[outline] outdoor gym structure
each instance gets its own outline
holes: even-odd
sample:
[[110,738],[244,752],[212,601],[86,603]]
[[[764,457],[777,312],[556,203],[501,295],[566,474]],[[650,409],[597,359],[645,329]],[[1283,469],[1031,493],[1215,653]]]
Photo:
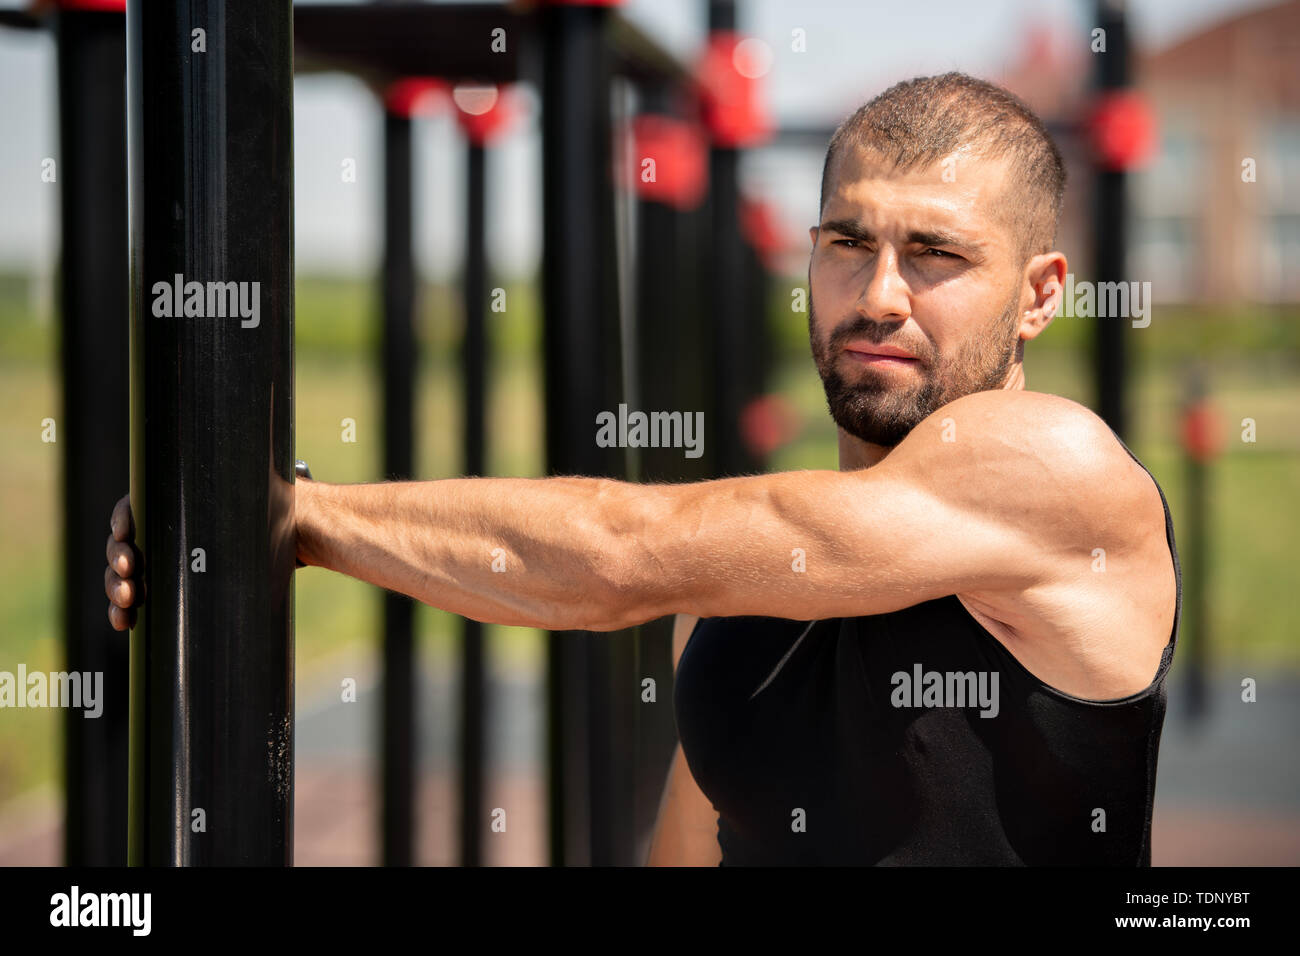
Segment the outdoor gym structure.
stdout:
[[[757,86],[731,65],[738,34],[733,2],[709,0],[709,50],[699,71],[678,62],[619,14],[617,0],[555,0],[527,8],[497,4],[328,4],[63,0],[40,13],[0,12],[0,26],[51,29],[57,41],[62,199],[61,284],[67,670],[104,673],[104,717],[66,721],[67,864],[207,865],[292,863],[294,707],[293,80],[295,71],[350,71],[385,104],[382,296],[384,478],[414,478],[417,278],[412,243],[412,122],[451,86],[533,84],[541,102],[546,463],[548,472],[681,482],[763,469],[763,446],[743,440],[742,420],[765,389],[767,280],[738,185],[741,153],[774,137],[824,150],[830,130],[770,130]],[[670,620],[621,634],[557,633],[547,643],[549,852],[551,864],[634,864],[653,819],[674,744]],[[382,862],[412,864],[416,773],[412,600],[384,594]],[[463,368],[465,422],[462,474],[483,474],[486,348],[485,153],[509,117],[502,106],[460,117],[467,150]],[[481,627],[464,621],[459,850],[466,866],[482,862],[485,686]],[[128,641],[105,621],[102,562],[105,516],[129,486],[149,598]],[[632,409],[703,409],[710,435],[698,460],[673,449],[602,448],[593,440],[596,415],[625,403]],[[1095,278],[1124,279],[1124,164],[1100,162],[1095,195]],[[1102,416],[1124,433],[1122,324],[1098,322],[1097,378]],[[1113,54],[1100,59],[1099,89],[1128,85],[1122,6],[1100,3]],[[657,159],[657,181],[615,175],[625,151]],[[640,679],[655,678],[659,704],[639,704]]]

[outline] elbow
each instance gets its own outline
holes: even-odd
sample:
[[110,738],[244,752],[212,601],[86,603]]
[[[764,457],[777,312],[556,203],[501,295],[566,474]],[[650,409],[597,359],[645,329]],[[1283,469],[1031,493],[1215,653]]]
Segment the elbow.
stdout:
[[624,482],[602,481],[597,486],[598,508],[592,513],[592,520],[574,528],[575,539],[588,542],[577,563],[578,579],[569,581],[564,598],[545,608],[549,629],[609,632],[630,628],[670,613],[665,596],[671,592],[669,576],[659,556],[662,548],[654,536],[663,530],[665,516],[660,499]]
[[579,612],[584,621],[578,629],[600,632],[612,632],[636,626],[664,615],[658,608],[656,598],[659,590],[654,581],[654,569],[645,562],[636,543],[627,538],[618,544],[611,560],[593,575],[592,585],[585,595]]
[[671,593],[670,570],[661,558],[668,548],[661,536],[675,525],[671,499],[661,489],[617,483],[609,486],[611,496],[602,523],[602,545],[597,551],[592,569],[593,582],[591,608],[595,619],[586,630],[613,631],[636,626],[671,613],[666,596]]
[[584,599],[582,603],[559,610],[533,622],[532,626],[551,631],[581,631],[607,633],[619,631],[638,626],[663,615],[637,610],[631,605],[614,600],[603,602]]
[[615,534],[600,551],[600,556],[591,566],[587,581],[575,588],[577,596],[575,629],[598,632],[614,632],[639,625],[669,613],[660,607],[662,571],[650,556],[643,541],[634,534]]
[[624,573],[625,564],[611,560],[604,566],[591,566],[588,573],[574,581],[564,596],[533,607],[528,625],[550,631],[614,632],[638,625],[662,615],[654,613],[649,607],[644,586],[632,575]]

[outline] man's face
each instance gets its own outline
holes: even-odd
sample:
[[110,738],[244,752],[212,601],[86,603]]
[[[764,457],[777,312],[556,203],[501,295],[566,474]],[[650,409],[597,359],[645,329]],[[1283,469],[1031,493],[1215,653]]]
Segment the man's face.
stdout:
[[809,330],[813,356],[824,384],[832,417],[841,429],[862,440],[891,448],[932,411],[968,393],[1003,387],[1017,358],[1023,274],[1010,224],[1002,216],[1007,169],[1004,162],[955,153],[950,164],[899,173],[877,155],[849,147],[837,157],[820,226],[809,231],[814,243],[809,270],[810,298]]

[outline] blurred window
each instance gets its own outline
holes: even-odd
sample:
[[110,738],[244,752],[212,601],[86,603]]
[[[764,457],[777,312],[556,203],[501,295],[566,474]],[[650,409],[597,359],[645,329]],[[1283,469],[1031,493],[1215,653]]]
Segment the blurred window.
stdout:
[[1205,143],[1197,131],[1197,116],[1185,111],[1171,110],[1161,114],[1160,148],[1150,163],[1129,178],[1133,279],[1152,282],[1152,298],[1158,302],[1186,302],[1201,295],[1199,234],[1200,198],[1203,194]]
[[1261,139],[1263,147],[1257,161],[1257,180],[1265,195],[1258,223],[1261,245],[1259,269],[1261,283],[1260,292],[1271,302],[1294,302],[1300,299],[1300,220],[1300,117],[1275,115],[1264,121]]

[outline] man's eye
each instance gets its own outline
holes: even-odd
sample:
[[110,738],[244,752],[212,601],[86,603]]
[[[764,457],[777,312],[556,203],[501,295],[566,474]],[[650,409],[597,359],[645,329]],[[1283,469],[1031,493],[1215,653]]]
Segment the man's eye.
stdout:
[[847,248],[856,248],[857,246],[858,240],[846,239],[841,239],[839,240],[833,240],[831,244],[843,246]]
[[956,259],[960,257],[946,251],[934,248],[929,248],[925,251],[927,255],[932,254],[938,257],[944,257]]

